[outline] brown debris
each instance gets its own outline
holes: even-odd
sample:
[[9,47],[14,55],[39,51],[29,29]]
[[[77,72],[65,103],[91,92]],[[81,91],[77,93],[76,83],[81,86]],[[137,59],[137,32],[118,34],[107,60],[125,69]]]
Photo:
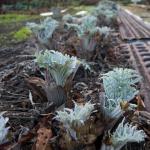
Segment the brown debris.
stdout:
[[48,145],[49,140],[51,139],[53,135],[52,136],[52,132],[51,129],[48,129],[44,127],[43,128],[39,128],[37,132],[37,138],[35,146],[35,149],[34,146],[33,146],[32,150],[51,150],[50,145]]

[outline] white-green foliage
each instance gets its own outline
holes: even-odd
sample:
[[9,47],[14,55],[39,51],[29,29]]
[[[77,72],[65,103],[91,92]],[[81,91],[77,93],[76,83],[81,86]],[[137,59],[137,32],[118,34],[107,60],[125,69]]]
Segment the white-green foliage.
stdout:
[[62,122],[65,126],[69,126],[71,127],[74,123],[78,126],[83,125],[85,121],[89,118],[91,114],[94,110],[94,105],[96,104],[92,104],[89,102],[85,103],[85,105],[81,105],[76,103],[75,101],[74,103],[74,109],[65,108],[64,111],[57,111],[57,114],[55,118],[59,121]]
[[118,99],[125,100],[131,100],[138,92],[135,87],[135,84],[139,82],[141,79],[141,78],[135,70],[125,68],[116,68],[112,70],[105,74],[103,74],[103,83],[106,96],[109,99],[113,99],[117,101]]
[[136,90],[135,85],[137,83],[141,80],[141,78],[136,71],[131,69],[116,68],[112,71],[107,72],[109,73],[104,74],[102,78],[103,80],[103,84],[106,98],[105,103],[105,109],[110,112],[111,112],[119,105],[121,101],[126,100],[124,101],[128,101],[135,97],[136,94],[140,91]]
[[98,28],[98,33],[99,31],[100,35],[105,35],[103,36],[108,37],[110,34],[111,30],[112,29],[106,26],[102,26],[104,27]]
[[57,21],[49,17],[47,18],[39,24],[33,23],[27,23],[27,27],[32,31],[41,43],[48,43],[48,40],[52,37],[53,33],[58,26],[59,24]]
[[106,117],[115,118],[119,118],[123,113],[123,112],[120,106],[118,101],[115,101],[111,99],[106,99],[103,105],[104,109],[103,107],[104,111],[104,112],[106,116]]
[[80,62],[84,69],[90,71],[90,72],[94,72],[94,70],[90,67],[90,63],[83,59],[80,59]]
[[111,30],[110,28],[106,26],[100,27],[97,26],[97,18],[93,16],[85,16],[87,17],[83,17],[81,24],[69,24],[69,23],[67,24],[68,28],[74,28],[72,29],[76,30],[77,33],[79,38],[80,37],[86,36],[88,38],[89,36],[89,38],[96,33],[100,33],[98,34],[108,36]]
[[97,18],[94,16],[86,16],[82,18],[82,20],[81,24],[70,24],[68,23],[66,24],[68,28],[74,28],[72,29],[76,30],[77,33],[79,37],[81,37],[85,35],[85,33],[89,33],[90,35],[93,34],[93,30],[94,30],[97,24]]
[[94,105],[96,104],[91,104],[91,102],[88,102],[84,105],[80,105],[74,102],[74,109],[65,108],[64,111],[57,111],[57,115],[56,115],[55,119],[61,122],[65,128],[67,132],[70,136],[76,140],[78,139],[77,136],[77,134],[75,130],[76,129],[79,127],[80,128],[83,124],[84,126],[85,121],[89,119],[90,115],[94,112]]
[[116,14],[112,11],[106,8],[104,7],[106,6],[99,5],[96,9],[95,7],[95,12],[94,12],[96,16],[99,15],[104,15],[105,16],[109,19],[113,18],[113,16],[114,18]]
[[97,23],[97,18],[94,16],[86,16],[82,18],[81,28],[82,28],[84,32],[89,32],[91,28],[96,27]]
[[75,19],[76,21],[76,17],[73,16],[69,14],[67,14],[63,16],[62,20],[65,22],[74,22]]
[[4,118],[2,115],[4,114],[2,113],[0,113],[0,145],[3,141],[4,139],[5,141],[6,136],[8,133],[9,127],[5,127],[7,122],[8,122],[9,119],[8,118]]
[[143,0],[131,0],[132,3],[136,4],[142,1]]
[[139,142],[137,143],[144,141],[146,137],[146,135],[143,130],[137,130],[137,127],[132,125],[128,123],[125,123],[124,118],[121,123],[118,126],[114,133],[113,132],[111,139],[112,137],[112,143],[116,150],[120,150],[126,143],[127,145],[127,142]]
[[103,27],[101,28],[97,26],[97,18],[94,16],[85,16],[87,17],[83,17],[82,20],[81,24],[71,24],[67,23],[68,28],[73,28],[76,32],[81,41],[81,46],[83,51],[85,52],[89,51],[87,52],[93,52],[95,49],[97,42],[98,41],[94,40],[94,34],[95,36],[98,32],[98,34],[103,36],[103,34],[105,38],[108,37],[109,34],[111,29],[107,27]]
[[47,68],[49,72],[55,81],[57,85],[64,87],[67,80],[70,76],[70,75],[75,73],[80,64],[80,61],[75,57],[70,57],[70,56],[66,54],[64,55],[61,53],[57,51],[51,50],[50,51],[46,50],[46,51],[36,54],[36,61],[40,67],[45,68]]
[[94,105],[96,104],[92,104],[89,102],[85,103],[85,105],[80,105],[75,102],[74,103],[74,109],[65,108],[64,111],[57,111],[57,115],[56,115],[55,119],[61,122],[69,133],[74,139],[77,139],[75,130],[73,129],[76,128],[77,128],[84,124],[87,119],[89,119],[90,115],[94,112]]
[[117,15],[117,7],[115,3],[110,1],[102,1],[102,3],[101,1],[95,9],[94,8],[93,14],[96,16],[105,16],[108,21],[112,20],[111,19],[116,17]]

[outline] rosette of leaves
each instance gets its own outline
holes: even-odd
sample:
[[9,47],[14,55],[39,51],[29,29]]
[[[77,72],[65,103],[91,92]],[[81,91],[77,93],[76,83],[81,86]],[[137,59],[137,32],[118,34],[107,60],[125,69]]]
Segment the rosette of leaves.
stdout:
[[103,74],[102,80],[103,78],[103,83],[105,94],[106,99],[105,100],[103,105],[104,105],[105,112],[111,116],[114,116],[114,113],[117,117],[116,112],[120,113],[120,103],[123,101],[128,101],[128,102],[134,98],[139,92],[136,88],[136,83],[140,82],[141,80],[141,78],[135,70],[124,68],[126,69],[120,68],[116,68],[112,71],[107,72],[109,73]]
[[90,67],[84,61],[80,60],[80,61],[75,57],[71,57],[68,55],[63,55],[62,53],[51,50],[50,51],[46,50],[47,51],[39,52],[36,56],[36,60],[35,60],[41,70],[41,75],[45,75],[43,77],[44,79],[37,77],[31,77],[27,79],[26,80],[30,89],[31,89],[32,93],[33,96],[30,96],[31,103],[35,103],[37,110],[39,107],[38,103],[42,108],[41,102],[42,102],[44,109],[43,108],[43,113],[48,112],[54,108],[58,107],[67,102],[67,97],[69,92],[70,92],[72,81],[77,70],[81,63],[85,69],[90,69]]
[[85,33],[89,32],[94,33],[89,30],[94,29],[92,28],[96,27],[97,23],[97,18],[94,16],[86,16],[82,18],[82,20],[81,24],[70,24],[68,23],[66,24],[69,29],[72,28],[77,32],[78,37],[81,37],[85,35]]
[[72,81],[77,70],[80,65],[80,61],[75,57],[71,57],[68,55],[67,54],[63,55],[62,53],[52,50],[49,51],[47,50],[43,52],[38,52],[40,53],[36,54],[36,60],[35,60],[39,67],[45,69],[45,81],[43,81],[41,82],[42,79],[40,79],[40,80],[42,87],[46,93],[47,95],[48,100],[53,103],[54,103],[55,106],[59,106],[66,102],[68,92],[69,92],[71,87]]
[[80,64],[80,62],[77,58],[77,57],[66,55],[68,54],[63,55],[63,54],[57,51],[51,50],[49,51],[47,50],[43,52],[38,52],[40,53],[36,54],[36,60],[34,60],[38,63],[39,67],[47,69],[49,74],[51,75],[55,82],[57,86],[59,86],[64,87],[66,83],[68,78],[71,76],[73,78]]
[[139,130],[138,131],[137,126],[134,126],[128,123],[125,123],[125,119],[123,119],[121,123],[120,123],[116,129],[110,136],[109,142],[110,141],[109,145],[107,145],[103,143],[102,146],[101,150],[105,150],[107,146],[110,150],[121,150],[127,143],[132,142],[140,143],[140,142],[144,141],[147,136],[146,135],[144,131],[143,130]]
[[112,29],[106,26],[102,26],[104,27],[98,28],[98,30],[102,37],[103,36],[107,38],[110,34],[111,30]]
[[99,19],[99,25],[102,26],[112,26],[113,23],[113,26],[116,25],[117,12],[118,10],[117,6],[114,2],[110,1],[101,1],[95,9],[94,8],[93,15],[94,15],[98,17]]
[[[108,38],[110,34],[111,29],[107,27],[101,27],[101,28],[97,26],[97,18],[93,16],[85,16],[87,17],[83,17],[81,24],[71,24],[67,23],[68,28],[71,28],[75,30],[79,39],[80,39],[80,45],[81,49],[77,49],[77,52],[82,56],[80,57],[84,57],[84,59],[89,59],[87,60],[94,58],[92,57],[96,57],[99,53],[98,51],[96,54],[96,48],[100,45],[104,45],[104,41],[108,41],[106,40],[110,38]],[[106,42],[105,45],[108,44],[108,42]]]
[[[77,142],[76,143],[75,146],[85,144],[83,139],[86,135],[87,138],[86,139],[88,143],[88,138],[91,138],[90,134],[94,134],[95,133],[91,133],[92,128],[93,128],[91,123],[90,123],[89,119],[92,113],[96,111],[93,110],[95,109],[94,106],[95,104],[90,103],[92,102],[88,102],[84,104],[77,104],[75,101],[74,103],[74,109],[64,108],[64,110],[62,111],[57,111],[57,115],[56,115],[55,119],[62,123],[63,126],[66,132],[65,135],[67,134],[68,138],[64,138],[65,142],[69,145],[66,146],[70,148],[70,149],[74,149],[72,145],[70,143],[74,143],[73,141]],[[71,141],[69,142],[69,139]],[[95,138],[96,140],[96,135]]]
[[59,24],[58,21],[55,20],[49,17],[47,18],[39,24],[35,23],[31,22],[33,23],[27,23],[27,27],[34,33],[36,37],[39,41],[40,43],[50,47],[53,43],[50,42],[50,40],[52,40],[53,35],[54,31],[58,28]]
[[146,135],[143,130],[137,130],[137,127],[132,125],[128,123],[125,123],[124,118],[121,123],[118,126],[114,133],[113,132],[111,139],[112,137],[112,143],[114,147],[118,147],[120,149],[128,142],[139,142],[137,143],[144,141],[146,137]]
[[9,119],[7,117],[5,118],[3,117],[3,113],[0,113],[0,144],[2,144],[2,143],[5,139],[8,133],[9,127],[6,127],[6,125]]
[[77,18],[69,14],[67,14],[63,16],[63,19],[62,17],[63,22],[68,23],[73,23],[76,19],[77,21]]

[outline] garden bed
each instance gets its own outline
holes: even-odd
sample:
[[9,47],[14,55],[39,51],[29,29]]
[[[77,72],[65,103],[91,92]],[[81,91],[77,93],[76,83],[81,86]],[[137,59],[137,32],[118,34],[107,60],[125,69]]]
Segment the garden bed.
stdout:
[[[0,111],[5,112],[0,119],[6,119],[3,123],[5,127],[2,127],[7,135],[1,140],[0,150],[14,149],[15,150],[74,150],[126,150],[124,149],[133,150],[149,150],[149,139],[150,135],[149,131],[150,127],[149,123],[150,115],[147,111],[144,102],[144,96],[141,91],[141,77],[134,69],[130,57],[120,49],[120,45],[125,43],[121,40],[117,20],[117,15],[118,9],[115,3],[111,2],[101,2],[89,15],[77,17],[67,14],[61,19],[57,20],[50,18],[46,18],[40,23],[28,23],[27,26],[34,34],[29,39],[15,44],[10,47],[5,47],[0,49]],[[5,126],[9,126],[9,131]],[[6,118],[8,116],[9,122]]]

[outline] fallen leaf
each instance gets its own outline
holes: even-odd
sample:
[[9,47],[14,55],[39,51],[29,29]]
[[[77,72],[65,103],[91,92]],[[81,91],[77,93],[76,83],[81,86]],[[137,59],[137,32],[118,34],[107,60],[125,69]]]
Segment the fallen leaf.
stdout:
[[49,140],[51,139],[53,135],[52,134],[52,130],[50,129],[48,129],[44,127],[40,128],[39,129],[37,132],[37,134],[38,134],[35,146],[35,150],[46,150],[46,148],[48,145]]

